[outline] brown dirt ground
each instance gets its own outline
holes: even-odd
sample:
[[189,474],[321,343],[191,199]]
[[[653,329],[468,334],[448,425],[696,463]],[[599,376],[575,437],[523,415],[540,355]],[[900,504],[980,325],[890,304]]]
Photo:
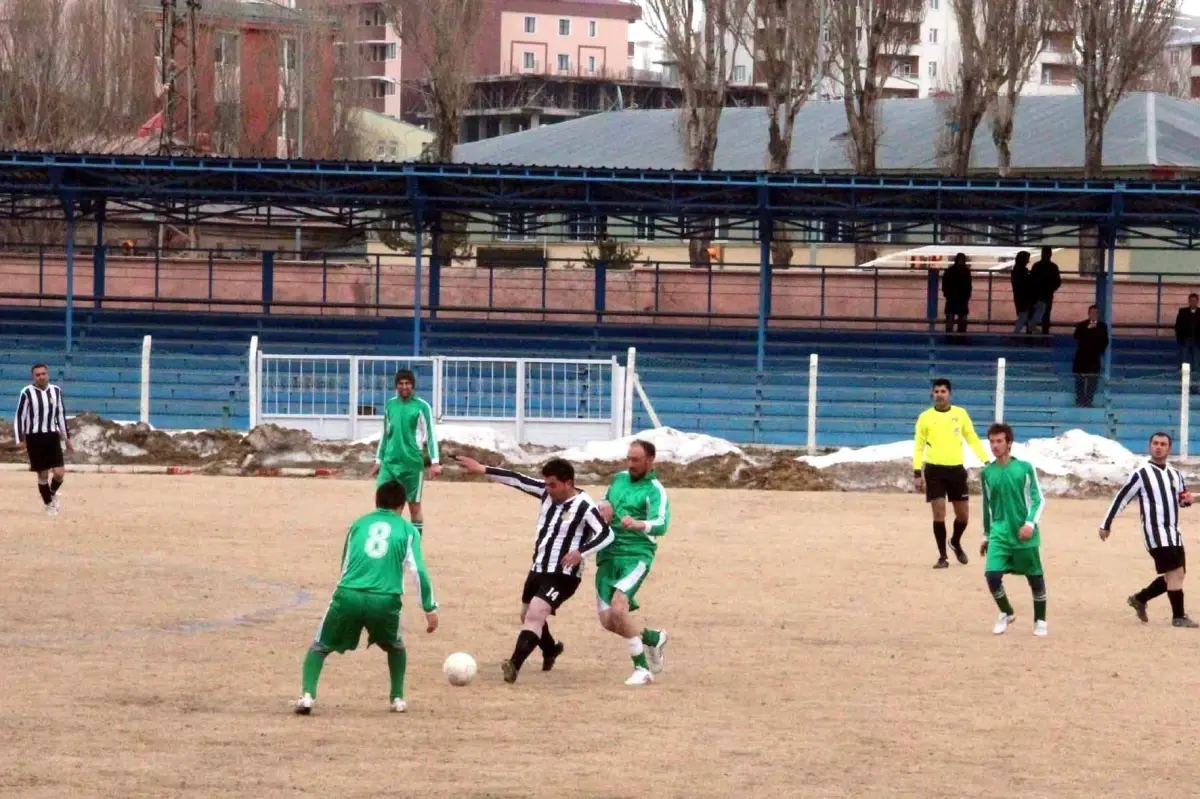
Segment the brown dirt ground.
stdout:
[[[1200,632],[1171,629],[1165,600],[1155,602],[1150,625],[1138,624],[1123,599],[1152,576],[1129,510],[1104,546],[1094,536],[1103,501],[1051,501],[1045,521],[1051,637],[1033,638],[1024,581],[1008,578],[1019,618],[1007,637],[990,635],[994,611],[977,562],[934,573],[927,510],[914,495],[673,490],[673,527],[642,595],[646,621],[672,632],[667,670],[653,687],[625,689],[629,665],[623,644],[597,627],[586,587],[552,623],[568,648],[556,671],[527,670],[514,687],[502,683],[497,664],[511,650],[534,510],[531,500],[503,487],[468,483],[432,483],[426,492],[426,550],[442,607],[442,630],[427,636],[408,615],[410,713],[386,713],[386,661],[377,649],[330,657],[314,717],[292,716],[302,656],[336,579],[343,529],[368,504],[369,482],[93,475],[71,476],[59,519],[42,517],[30,475],[0,474],[0,685],[0,795],[25,797],[428,796],[480,797],[985,796],[1191,796],[1200,782],[1195,721],[1200,690]],[[468,688],[452,688],[440,677],[441,660],[458,649],[480,660],[481,676]],[[287,612],[301,589],[314,593],[311,602]],[[207,630],[188,623],[244,621]],[[1191,602],[1200,617],[1200,589]]]

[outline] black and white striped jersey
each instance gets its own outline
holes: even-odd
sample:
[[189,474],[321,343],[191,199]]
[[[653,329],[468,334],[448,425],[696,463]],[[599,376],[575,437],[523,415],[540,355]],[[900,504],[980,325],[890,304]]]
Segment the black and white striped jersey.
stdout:
[[1148,462],[1134,471],[1116,495],[1102,524],[1102,529],[1110,529],[1115,518],[1136,496],[1140,509],[1142,531],[1147,549],[1184,545],[1179,528],[1179,494],[1186,490],[1186,484],[1181,471],[1168,465],[1160,466],[1152,462]]
[[14,425],[14,439],[18,443],[31,434],[57,433],[65,437],[69,437],[62,391],[57,385],[49,384],[43,389],[31,384],[24,387],[20,393]]
[[586,492],[580,491],[562,503],[555,503],[547,492],[544,480],[504,469],[487,466],[486,475],[497,482],[520,490],[541,500],[537,523],[535,542],[531,571],[538,573],[556,573],[568,575],[581,575],[584,564],[573,567],[563,566],[562,556],[577,549],[584,558],[610,545],[614,539],[614,533],[600,514],[595,502]]

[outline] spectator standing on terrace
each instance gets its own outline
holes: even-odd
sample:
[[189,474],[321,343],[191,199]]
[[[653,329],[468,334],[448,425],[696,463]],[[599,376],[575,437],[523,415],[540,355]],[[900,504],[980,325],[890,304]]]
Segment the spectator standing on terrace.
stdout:
[[972,278],[966,255],[960,252],[956,255],[953,263],[944,273],[942,280],[942,291],[945,301],[946,332],[951,335],[958,334],[954,337],[960,341],[967,328],[967,319],[969,312],[969,303],[972,293]]
[[1200,295],[1193,293],[1188,295],[1188,306],[1179,310],[1175,323],[1175,336],[1180,349],[1179,362],[1189,364],[1191,369],[1193,389],[1196,385],[1197,377],[1198,355],[1200,355]]
[[1107,325],[1099,320],[1099,311],[1096,305],[1089,306],[1087,319],[1077,324],[1074,335],[1077,344],[1073,364],[1073,370],[1075,377],[1075,387],[1076,405],[1080,407],[1092,407],[1098,384],[1103,358],[1109,344],[1109,337]]
[[1011,286],[1016,315],[1015,334],[1026,334],[1030,332],[1030,321],[1034,303],[1032,298],[1031,291],[1029,262],[1031,257],[1029,252],[1021,251],[1016,256],[1011,273]]
[[1061,286],[1061,277],[1059,268],[1052,260],[1052,247],[1043,247],[1041,251],[1041,258],[1030,270],[1030,287],[1033,306],[1032,326],[1040,325],[1042,335],[1049,336],[1054,295]]

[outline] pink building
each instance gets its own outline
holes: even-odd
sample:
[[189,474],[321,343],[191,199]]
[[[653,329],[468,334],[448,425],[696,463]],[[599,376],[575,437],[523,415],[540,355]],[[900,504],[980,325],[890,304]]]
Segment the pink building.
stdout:
[[566,0],[500,0],[499,41],[487,43],[492,47],[479,71],[481,75],[529,74],[622,77],[628,69],[628,48],[630,24],[641,18],[641,8],[631,3],[600,0],[573,2]]

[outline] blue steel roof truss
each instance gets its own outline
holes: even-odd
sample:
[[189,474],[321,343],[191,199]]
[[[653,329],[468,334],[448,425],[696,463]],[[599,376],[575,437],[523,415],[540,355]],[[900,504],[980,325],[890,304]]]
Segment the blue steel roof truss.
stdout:
[[380,210],[399,217],[423,211],[490,213],[515,210],[536,214],[596,215],[684,219],[717,215],[738,234],[750,233],[764,216],[808,230],[828,219],[844,222],[859,236],[870,236],[883,221],[919,236],[976,221],[1010,229],[1015,239],[1024,226],[1119,227],[1125,234],[1124,247],[1196,247],[1200,218],[1200,182],[913,178],[806,174],[730,173],[409,163],[401,164],[26,153],[0,153],[0,215],[12,219],[61,214],[61,207],[44,206],[45,199],[105,201],[108,215],[155,213],[169,220],[198,224],[263,215],[263,207],[287,211],[276,224],[291,225],[300,217],[356,228],[372,225]]

